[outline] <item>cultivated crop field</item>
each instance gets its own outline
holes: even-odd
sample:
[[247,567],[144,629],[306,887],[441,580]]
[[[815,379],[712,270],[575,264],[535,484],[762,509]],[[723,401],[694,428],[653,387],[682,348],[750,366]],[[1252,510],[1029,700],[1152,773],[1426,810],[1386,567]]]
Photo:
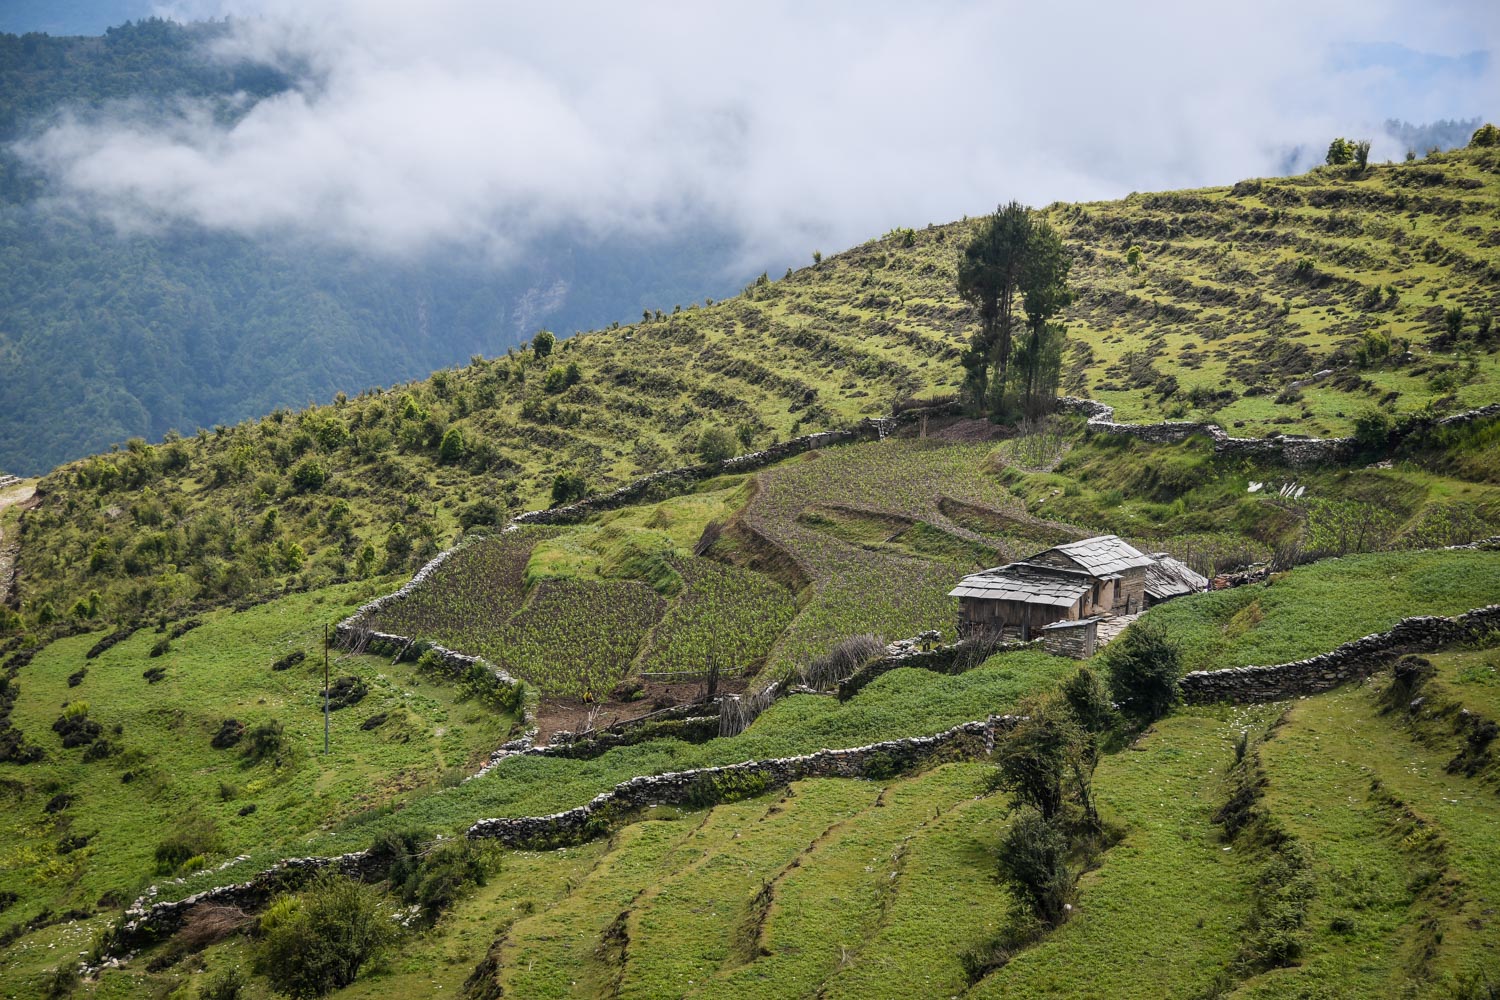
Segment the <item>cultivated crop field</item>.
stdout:
[[796,601],[790,590],[763,574],[691,556],[672,565],[683,581],[682,589],[650,637],[650,645],[643,658],[642,669],[649,672],[701,672],[712,663],[725,675],[737,675],[764,662],[773,645],[796,614]]

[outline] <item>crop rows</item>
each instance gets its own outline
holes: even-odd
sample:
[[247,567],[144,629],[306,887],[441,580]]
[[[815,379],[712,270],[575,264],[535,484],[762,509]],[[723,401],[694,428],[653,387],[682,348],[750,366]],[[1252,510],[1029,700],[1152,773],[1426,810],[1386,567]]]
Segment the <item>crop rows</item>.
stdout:
[[577,697],[598,697],[627,673],[642,641],[661,618],[665,604],[652,590],[636,582],[599,583],[557,580],[542,580],[527,599],[525,570],[535,544],[557,533],[554,529],[529,529],[474,543],[454,554],[433,577],[403,600],[384,607],[369,623],[373,628],[422,639],[483,656],[552,694]]
[[984,508],[1014,510],[1017,502],[982,467],[991,445],[898,439],[831,449],[812,459],[787,464],[760,474],[758,492],[745,514],[757,528],[791,554],[814,583],[810,597],[775,649],[771,660],[780,669],[820,655],[846,636],[868,632],[895,638],[934,628],[950,632],[954,609],[947,594],[958,577],[978,567],[972,559],[918,552],[895,545],[871,547],[851,543],[800,519],[805,512],[840,504],[881,511],[926,523],[966,541],[981,536],[953,522],[940,508],[945,497]]
[[642,667],[647,671],[700,671],[713,662],[725,674],[737,674],[764,661],[779,636],[796,615],[796,602],[791,592],[764,575],[699,557],[675,564],[685,586],[655,630]]

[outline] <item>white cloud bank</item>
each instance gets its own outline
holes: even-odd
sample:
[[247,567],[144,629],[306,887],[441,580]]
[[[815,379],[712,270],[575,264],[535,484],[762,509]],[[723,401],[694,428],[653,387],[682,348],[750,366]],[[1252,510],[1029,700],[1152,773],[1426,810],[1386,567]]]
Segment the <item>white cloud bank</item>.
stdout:
[[[522,4],[464,0],[204,1],[175,13],[243,17],[221,53],[311,69],[300,89],[259,103],[231,128],[191,105],[170,121],[120,115],[64,120],[21,148],[50,177],[55,193],[128,226],[183,222],[252,234],[291,233],[395,255],[455,244],[504,260],[539,232],[574,226],[599,235],[712,222],[738,234],[752,259],[844,247],[891,228],[979,213],[1013,197],[1034,204],[1215,183],[1274,172],[1292,145],[1321,149],[1335,134],[1367,134],[1387,116],[1414,120],[1500,113],[1500,6],[1491,2],[1406,4],[1382,0],[1258,3],[742,3]],[[1376,157],[1401,154],[1377,142]]]

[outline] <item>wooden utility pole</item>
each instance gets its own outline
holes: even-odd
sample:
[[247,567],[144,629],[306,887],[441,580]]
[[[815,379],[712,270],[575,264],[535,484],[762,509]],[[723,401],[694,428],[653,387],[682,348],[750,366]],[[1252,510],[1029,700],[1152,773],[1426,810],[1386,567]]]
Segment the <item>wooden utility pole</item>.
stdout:
[[330,747],[330,695],[329,672],[329,631],[328,626],[325,622],[324,637],[324,666],[325,670],[324,701],[325,731],[325,739],[324,754],[328,754]]

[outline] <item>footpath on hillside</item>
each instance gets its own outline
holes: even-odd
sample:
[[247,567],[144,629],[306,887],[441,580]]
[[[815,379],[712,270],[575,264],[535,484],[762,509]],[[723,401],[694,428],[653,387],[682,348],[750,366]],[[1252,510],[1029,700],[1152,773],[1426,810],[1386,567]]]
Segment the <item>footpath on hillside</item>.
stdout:
[[19,537],[14,533],[7,535],[5,528],[5,513],[11,507],[21,507],[31,502],[35,494],[35,481],[24,481],[11,476],[0,475],[0,605],[8,604],[12,597],[16,560],[19,548]]

